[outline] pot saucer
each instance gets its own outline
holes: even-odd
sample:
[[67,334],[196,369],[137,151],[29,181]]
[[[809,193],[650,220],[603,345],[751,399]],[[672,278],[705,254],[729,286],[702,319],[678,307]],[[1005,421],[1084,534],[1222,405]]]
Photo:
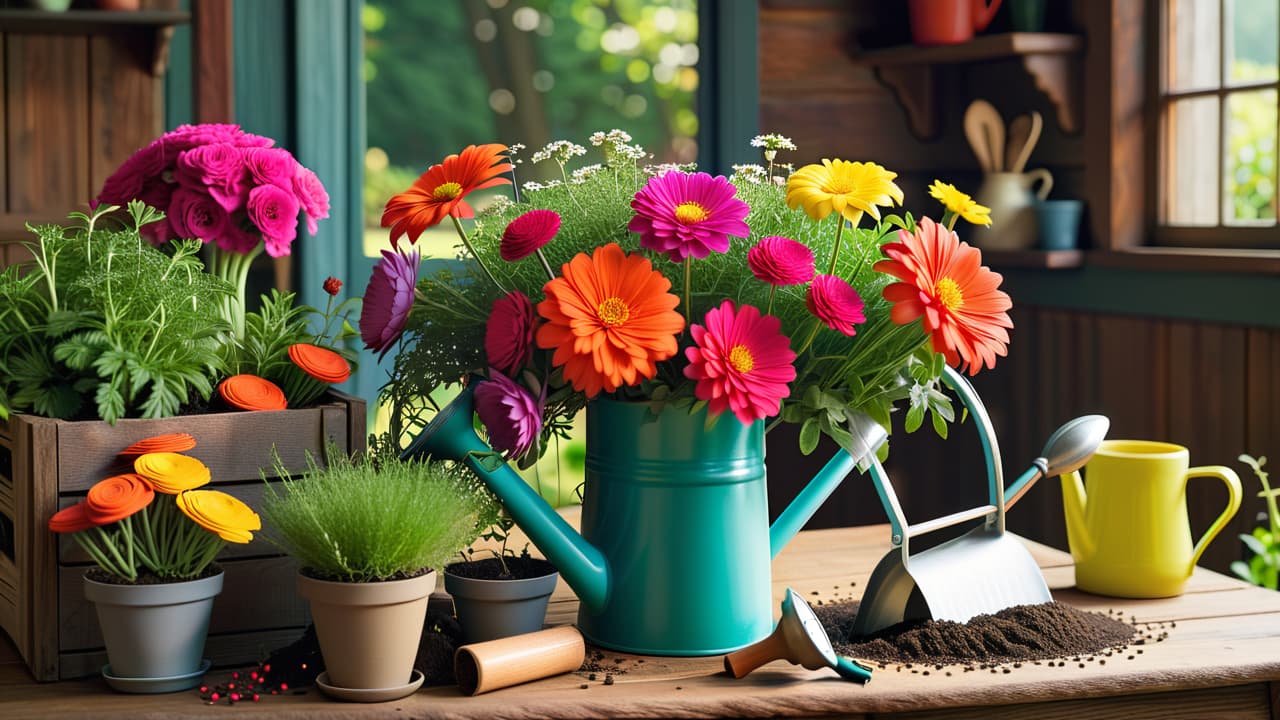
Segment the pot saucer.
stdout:
[[413,694],[423,683],[425,678],[422,672],[414,669],[410,682],[402,686],[376,689],[355,689],[343,688],[328,684],[328,677],[327,672],[320,673],[315,680],[317,687],[326,695],[332,698],[345,701],[371,703],[392,701]]
[[109,686],[120,692],[139,694],[149,694],[170,693],[185,690],[199,685],[203,676],[211,666],[210,659],[203,659],[197,672],[168,677],[148,678],[118,677],[113,675],[109,664],[103,666],[101,674]]

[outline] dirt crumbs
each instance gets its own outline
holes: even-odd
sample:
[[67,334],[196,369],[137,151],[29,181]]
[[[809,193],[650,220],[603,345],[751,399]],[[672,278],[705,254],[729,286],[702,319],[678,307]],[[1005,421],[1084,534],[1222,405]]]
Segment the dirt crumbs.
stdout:
[[643,658],[615,656],[610,656],[600,649],[588,646],[584,662],[576,672],[593,682],[600,682],[605,685],[613,685],[615,681],[614,677],[618,675],[625,675],[639,664],[646,662]]
[[916,673],[929,669],[939,670],[946,665],[963,665],[966,672],[977,669],[1008,673],[1022,663],[1055,660],[1048,664],[1064,667],[1067,659],[1083,668],[1086,661],[1105,663],[1105,658],[1121,654],[1124,648],[1166,638],[1167,632],[1156,633],[1152,628],[1140,628],[1117,616],[1083,611],[1058,602],[1011,607],[991,615],[980,615],[964,623],[928,620],[898,625],[865,638],[849,637],[858,606],[856,601],[836,601],[814,609],[828,633],[838,654],[883,663],[899,663]]

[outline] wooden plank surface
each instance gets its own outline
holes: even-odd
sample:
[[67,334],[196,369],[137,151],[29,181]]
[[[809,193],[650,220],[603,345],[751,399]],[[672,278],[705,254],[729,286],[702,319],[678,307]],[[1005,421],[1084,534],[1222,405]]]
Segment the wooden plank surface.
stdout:
[[137,36],[97,36],[89,38],[90,106],[90,137],[87,197],[95,197],[106,179],[135,151],[143,147],[164,130],[162,87],[151,74],[148,62],[137,62],[134,56],[146,45],[144,33],[141,43]]
[[[867,687],[844,682],[829,671],[810,672],[779,660],[739,681],[724,675],[720,658],[646,658],[606,652],[607,658],[620,658],[629,670],[608,687],[574,673],[476,697],[462,697],[455,688],[435,687],[386,705],[355,706],[329,702],[315,692],[238,705],[237,713],[280,718],[458,717],[755,717],[832,714],[844,717],[918,717],[923,718],[1002,717],[1050,719],[1101,715],[1134,718],[1270,718],[1271,684],[1280,681],[1280,659],[1274,650],[1280,640],[1280,595],[1254,588],[1200,569],[1181,598],[1136,601],[1090,596],[1065,586],[1054,591],[1057,599],[1091,609],[1118,609],[1141,623],[1166,623],[1167,640],[1132,647],[1128,654],[1112,656],[1105,665],[1095,661],[1069,662],[1063,668],[1025,663],[1007,672],[965,672],[954,666],[927,675],[894,665],[877,670]],[[805,531],[774,561],[775,600],[787,582],[813,601],[845,597],[848,577],[860,577],[888,548],[886,526]],[[111,694],[99,679],[44,685],[19,683],[0,690],[14,717],[68,717],[92,707],[96,718],[194,716],[225,712],[225,708],[203,706],[194,693],[141,698]],[[1051,573],[1070,573],[1069,559],[1062,552],[1031,544],[1034,557]],[[577,606],[563,583],[554,594],[548,621],[568,620]],[[225,678],[215,672],[207,679],[217,682]]]

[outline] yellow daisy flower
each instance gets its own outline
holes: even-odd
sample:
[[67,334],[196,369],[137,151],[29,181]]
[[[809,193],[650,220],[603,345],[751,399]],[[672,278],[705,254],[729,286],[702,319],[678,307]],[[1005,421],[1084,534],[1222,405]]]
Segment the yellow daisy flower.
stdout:
[[856,226],[865,211],[879,222],[880,216],[878,206],[888,207],[895,203],[903,203],[903,191],[891,181],[898,175],[877,164],[824,159],[821,165],[813,164],[802,167],[788,178],[786,189],[786,203],[792,210],[801,207],[813,220],[822,220],[835,210]]
[[134,463],[135,472],[148,480],[156,492],[173,495],[205,485],[211,480],[211,470],[197,458],[170,452],[153,452],[139,456]]
[[960,191],[952,185],[936,179],[929,189],[931,197],[940,200],[947,210],[961,217],[972,225],[991,226],[990,208],[980,205],[968,195]]
[[181,511],[197,524],[228,542],[246,544],[252,540],[252,531],[261,529],[260,517],[242,501],[221,491],[203,490],[182,492],[176,498],[177,504]]

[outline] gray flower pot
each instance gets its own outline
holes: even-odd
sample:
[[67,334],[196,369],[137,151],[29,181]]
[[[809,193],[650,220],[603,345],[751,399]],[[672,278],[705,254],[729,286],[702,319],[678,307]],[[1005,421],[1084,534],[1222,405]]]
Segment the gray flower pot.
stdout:
[[451,565],[445,568],[444,581],[445,589],[453,598],[456,615],[463,632],[463,641],[468,644],[539,631],[543,628],[548,603],[559,577],[558,572],[527,579],[501,579],[495,580],[468,578],[450,572]]
[[203,667],[202,658],[214,597],[222,591],[224,574],[219,572],[212,576],[196,580],[170,583],[127,585],[101,583],[85,577],[85,596],[95,604],[108,655],[109,671],[103,670],[113,687],[128,692],[172,692],[196,686],[200,683]]

